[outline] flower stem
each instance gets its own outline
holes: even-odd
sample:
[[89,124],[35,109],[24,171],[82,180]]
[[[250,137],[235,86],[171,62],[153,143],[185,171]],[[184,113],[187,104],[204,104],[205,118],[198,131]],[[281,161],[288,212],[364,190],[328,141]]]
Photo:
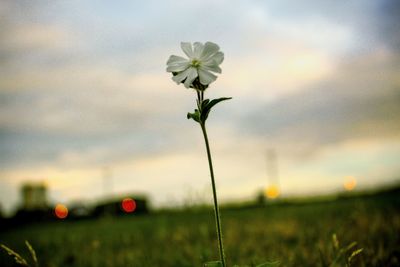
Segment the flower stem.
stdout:
[[224,250],[223,246],[222,233],[219,208],[217,197],[217,192],[215,183],[214,174],[211,155],[209,143],[206,129],[205,124],[205,122],[201,122],[203,123],[200,123],[204,138],[206,147],[209,166],[211,179],[213,194],[214,206],[215,216],[215,220],[218,238],[219,248],[220,259],[223,267],[226,267]]

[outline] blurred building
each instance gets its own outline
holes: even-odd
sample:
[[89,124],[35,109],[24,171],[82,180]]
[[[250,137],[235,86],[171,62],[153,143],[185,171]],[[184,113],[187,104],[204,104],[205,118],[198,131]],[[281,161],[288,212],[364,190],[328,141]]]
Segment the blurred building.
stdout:
[[43,182],[38,183],[30,182],[22,185],[20,190],[21,196],[21,204],[16,213],[9,222],[9,226],[13,226],[20,225],[33,222],[40,222],[50,220],[53,216],[52,211],[50,208],[47,197],[47,187]]
[[43,183],[26,183],[28,184],[24,184],[21,188],[22,202],[22,209],[27,210],[36,210],[45,209],[48,207],[47,192],[47,188],[45,184]]

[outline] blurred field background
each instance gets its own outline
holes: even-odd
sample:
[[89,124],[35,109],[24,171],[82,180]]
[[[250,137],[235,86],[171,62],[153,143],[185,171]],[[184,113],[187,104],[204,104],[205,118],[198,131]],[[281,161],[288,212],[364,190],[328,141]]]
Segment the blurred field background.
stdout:
[[[399,266],[400,262],[400,188],[388,191],[365,195],[344,195],[334,198],[301,199],[263,205],[257,204],[246,204],[223,208],[222,213],[225,245],[229,265],[252,266],[266,261],[279,260],[282,266],[329,266],[338,253],[334,248],[332,235],[336,234],[340,249],[354,242],[358,242],[355,248],[363,248],[362,252],[353,259],[350,266]],[[24,244],[24,240],[28,240],[36,250],[41,267],[102,266],[188,266],[201,266],[205,262],[218,257],[215,228],[212,209],[197,208],[182,210],[159,211],[153,214],[123,217],[110,217],[97,220],[73,221],[58,221],[50,223],[30,225],[25,227],[0,232],[0,241],[29,258],[29,254]],[[4,267],[15,266],[11,257],[1,251],[0,261]],[[338,266],[346,266],[344,261],[339,261]],[[346,253],[343,258],[347,259],[351,253]]]

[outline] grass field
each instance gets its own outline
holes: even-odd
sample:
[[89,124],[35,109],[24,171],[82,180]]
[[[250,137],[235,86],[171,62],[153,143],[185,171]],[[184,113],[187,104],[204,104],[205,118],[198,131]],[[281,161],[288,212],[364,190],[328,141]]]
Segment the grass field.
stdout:
[[[389,193],[360,197],[342,198],[332,201],[291,204],[277,204],[264,206],[222,210],[222,220],[228,265],[250,266],[267,261],[280,260],[282,266],[329,266],[336,254],[331,237],[336,233],[340,248],[346,246],[354,241],[358,243],[353,249],[363,248],[362,252],[353,258],[351,266],[400,266],[400,195],[398,190]],[[218,259],[215,229],[212,209],[201,211],[171,212],[158,213],[144,216],[117,218],[108,218],[75,222],[62,221],[39,225],[32,225],[21,228],[0,232],[0,242],[14,249],[29,259],[29,254],[24,244],[28,239],[36,251],[41,267],[50,267],[131,266],[201,266],[204,262]],[[14,266],[12,258],[1,250],[0,255],[0,266]],[[343,262],[334,266],[346,266]]]

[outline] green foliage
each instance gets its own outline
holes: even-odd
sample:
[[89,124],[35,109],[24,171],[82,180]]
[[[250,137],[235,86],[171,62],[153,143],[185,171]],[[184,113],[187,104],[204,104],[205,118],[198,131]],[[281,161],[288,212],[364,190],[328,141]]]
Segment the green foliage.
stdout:
[[214,99],[210,101],[207,99],[202,102],[201,117],[201,121],[204,122],[206,121],[211,110],[216,104],[223,101],[233,99],[230,97],[221,97],[223,98]]
[[[273,262],[266,262],[259,265],[254,266],[256,267],[277,267],[281,264],[280,263],[279,261],[275,261]],[[221,267],[223,266],[221,261],[211,261],[213,262],[208,262],[204,264],[204,267]],[[236,265],[233,267],[241,267],[237,265]],[[243,267],[248,267],[246,266],[240,266]]]
[[195,109],[193,113],[188,113],[187,116],[188,119],[192,119],[201,124],[205,123],[211,110],[214,106],[220,102],[227,100],[232,99],[231,97],[221,97],[223,98],[214,99],[210,101],[209,99],[202,100],[198,105],[199,109]]
[[38,267],[39,266],[35,250],[33,248],[30,243],[26,240],[25,243],[31,255],[32,259],[33,262],[35,267]]
[[[30,267],[32,265],[29,265],[27,260],[20,255],[20,254],[3,244],[0,244],[0,247],[9,255],[13,257],[15,262],[19,265]],[[35,251],[28,241],[25,241],[25,245],[26,245],[30,253],[33,262],[35,267],[39,267],[38,262]]]
[[[400,194],[374,196],[296,205],[276,202],[269,205],[230,208],[222,208],[224,242],[227,259],[227,266],[254,267],[267,260],[279,260],[282,267],[327,267],[333,262],[339,250],[357,241],[358,245],[351,248],[337,264],[344,267],[349,259],[351,267],[383,266],[390,267],[399,266],[399,252],[400,236],[395,234],[400,232],[400,214],[398,210],[400,203]],[[59,221],[52,223],[42,223],[14,229],[0,230],[0,242],[20,253],[26,260],[31,260],[23,240],[28,240],[33,245],[40,260],[40,266],[49,267],[124,267],[129,266],[152,267],[156,266],[171,267],[184,267],[203,266],[205,262],[219,257],[218,252],[215,248],[215,223],[212,218],[213,210],[209,209],[201,209],[153,213],[146,216],[139,216],[80,221]],[[15,261],[0,249],[0,267],[16,267]],[[334,249],[332,233],[336,233],[338,244],[338,250]],[[356,252],[363,247],[362,253]]]
[[[281,264],[280,263],[279,261],[275,261],[273,262],[266,262],[259,265],[254,266],[256,267],[277,267]],[[204,264],[204,267],[221,267],[223,266],[221,261],[211,261],[213,262],[208,262]],[[249,267],[247,266],[243,266],[235,265],[232,267]]]
[[[280,263],[279,261],[276,261],[272,262],[267,262],[257,265],[251,265],[251,267],[273,267],[277,267],[281,264]],[[245,266],[234,265],[233,267],[250,267],[250,266],[247,265]]]
[[201,123],[200,117],[200,113],[198,109],[195,109],[194,113],[188,113],[187,115],[187,119],[192,119],[199,123]]
[[204,264],[204,267],[221,267],[223,266],[221,261],[211,261],[213,262],[208,262]]
[[320,254],[322,265],[324,267],[343,267],[341,266],[351,267],[353,259],[363,251],[363,249],[356,249],[357,244],[356,242],[352,242],[348,245],[344,247],[340,247],[340,244],[336,234],[334,233],[332,236],[332,240],[333,258],[330,263],[330,264],[327,263],[327,259],[330,258],[326,255],[323,255],[322,251],[320,249]]
[[280,263],[279,261],[276,261],[272,262],[268,262],[255,266],[258,267],[277,267],[281,264]]

